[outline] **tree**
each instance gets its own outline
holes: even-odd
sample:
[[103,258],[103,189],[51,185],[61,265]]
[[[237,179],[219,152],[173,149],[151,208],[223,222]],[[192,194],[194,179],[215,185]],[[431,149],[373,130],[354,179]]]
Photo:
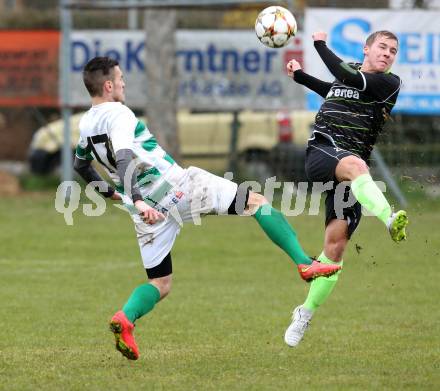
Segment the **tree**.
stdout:
[[147,102],[146,113],[149,125],[156,136],[160,145],[176,160],[180,161],[180,152],[177,125],[177,97],[178,78],[175,51],[176,47],[175,36],[177,16],[177,11],[170,9],[163,10],[159,9],[151,9],[146,11],[144,20],[146,35],[146,52]]

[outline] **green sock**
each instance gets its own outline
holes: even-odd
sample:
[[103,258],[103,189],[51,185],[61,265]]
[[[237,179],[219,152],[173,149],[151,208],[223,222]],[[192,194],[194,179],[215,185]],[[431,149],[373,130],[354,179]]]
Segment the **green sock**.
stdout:
[[138,319],[152,310],[160,298],[160,292],[154,285],[150,284],[143,284],[135,288],[122,310],[130,321],[133,323]]
[[267,235],[272,241],[289,255],[289,256],[297,265],[302,264],[306,264],[308,265],[312,263],[311,259],[305,253],[298,241],[296,233],[290,225],[282,213],[276,209],[272,208],[269,204],[265,204],[258,209],[254,216],[258,223]]
[[[327,277],[319,277],[313,280],[311,284],[307,298],[303,305],[307,309],[314,311],[322,304],[323,304],[330,295],[338,279],[341,270],[331,276]],[[327,264],[340,264],[342,267],[343,261],[339,262],[335,262],[331,260],[325,256],[324,252],[322,252],[318,259],[321,262]]]
[[352,193],[363,207],[376,216],[386,225],[392,212],[389,204],[382,192],[377,186],[369,174],[363,174],[352,181],[351,186]]

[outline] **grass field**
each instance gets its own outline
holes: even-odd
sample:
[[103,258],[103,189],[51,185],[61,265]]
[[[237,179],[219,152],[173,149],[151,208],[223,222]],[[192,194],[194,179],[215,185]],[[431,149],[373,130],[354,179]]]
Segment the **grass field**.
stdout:
[[[344,272],[332,296],[316,315],[303,343],[297,349],[289,349],[283,342],[284,331],[290,320],[290,312],[306,295],[307,285],[300,280],[288,258],[268,241],[253,220],[239,217],[210,217],[200,226],[186,226],[179,235],[174,252],[174,284],[172,294],[150,314],[137,323],[136,335],[141,352],[140,361],[129,362],[113,349],[113,337],[107,328],[108,319],[124,302],[134,287],[146,280],[130,219],[121,211],[113,207],[100,217],[85,217],[78,211],[74,216],[74,226],[67,226],[53,205],[54,195],[36,195],[0,200],[1,242],[0,267],[0,323],[2,334],[0,341],[0,390],[281,390],[440,389],[439,263],[440,241],[440,208],[431,205],[428,210],[409,208],[411,221],[409,241],[401,245],[392,243],[380,223],[373,218],[366,218],[351,242],[347,253]],[[322,241],[322,217],[301,216],[291,219],[306,249],[312,254],[319,253]]]

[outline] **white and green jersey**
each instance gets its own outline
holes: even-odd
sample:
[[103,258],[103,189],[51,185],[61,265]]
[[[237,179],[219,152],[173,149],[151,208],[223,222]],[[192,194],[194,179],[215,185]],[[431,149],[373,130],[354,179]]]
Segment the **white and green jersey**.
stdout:
[[178,175],[183,171],[174,161],[159,145],[144,123],[138,120],[132,111],[126,106],[118,102],[107,102],[92,107],[85,113],[79,124],[80,134],[78,145],[76,149],[76,155],[79,159],[96,160],[106,171],[115,184],[118,190],[122,192],[122,186],[117,171],[115,159],[117,151],[125,149],[132,150],[136,158],[136,169],[137,181],[140,187],[141,194],[146,195],[153,185],[160,182],[164,178],[174,174]]

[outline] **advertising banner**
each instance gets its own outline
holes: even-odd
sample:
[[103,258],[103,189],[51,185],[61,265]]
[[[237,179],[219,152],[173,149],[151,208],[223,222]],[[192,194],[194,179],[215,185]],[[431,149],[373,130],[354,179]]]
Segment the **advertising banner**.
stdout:
[[[326,31],[328,35],[327,45],[340,57],[347,62],[362,62],[364,42],[369,34],[378,30],[390,30],[399,37],[399,49],[392,72],[400,76],[403,83],[394,112],[402,112],[416,114],[440,114],[440,22],[440,11],[406,10],[329,9],[307,9],[303,42],[305,57],[305,71],[323,80],[330,81],[334,80],[314,49],[311,35],[316,31]],[[307,109],[317,110],[321,102],[321,98],[314,93],[307,91]]]
[[[302,42],[301,35],[294,37],[287,47],[280,49],[270,49],[261,44],[253,31],[178,30],[177,35],[177,68],[179,83],[179,108],[207,110],[273,110],[282,108],[301,109],[305,108],[305,98],[304,89],[289,79],[285,71],[285,65],[290,58],[295,57],[302,62]],[[144,109],[148,103],[146,99],[146,84],[144,63],[145,53],[145,33],[141,31],[123,31],[84,30],[72,32],[72,67],[71,72],[72,104],[76,106],[88,106],[90,100],[82,82],[81,73],[83,66],[93,57],[99,55],[110,56],[119,60],[126,82],[127,105],[135,108]]]
[[60,35],[58,31],[0,31],[0,106],[23,106],[27,105],[44,106],[58,106],[58,65],[59,39]]

